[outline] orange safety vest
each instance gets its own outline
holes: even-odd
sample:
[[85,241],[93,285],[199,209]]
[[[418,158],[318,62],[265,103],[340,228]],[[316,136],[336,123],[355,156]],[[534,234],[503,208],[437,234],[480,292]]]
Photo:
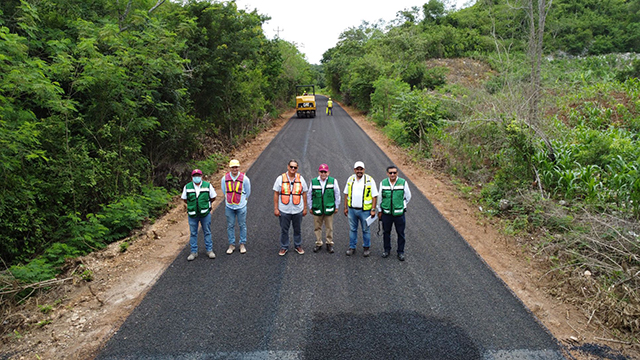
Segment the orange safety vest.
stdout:
[[303,191],[303,188],[299,174],[296,174],[293,183],[289,182],[288,178],[287,173],[282,173],[282,183],[280,195],[281,197],[281,202],[286,205],[289,204],[290,198],[293,197],[293,205],[299,205],[301,200],[301,195]]
[[244,173],[240,172],[236,180],[234,181],[229,173],[225,174],[226,192],[226,197],[227,203],[236,205],[240,203],[242,194],[244,175]]

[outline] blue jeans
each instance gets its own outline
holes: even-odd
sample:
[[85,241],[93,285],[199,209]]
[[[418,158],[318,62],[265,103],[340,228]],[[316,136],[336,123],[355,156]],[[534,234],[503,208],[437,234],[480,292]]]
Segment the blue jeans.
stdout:
[[282,249],[289,249],[290,244],[289,235],[289,230],[291,223],[293,226],[293,231],[294,247],[298,247],[302,245],[301,228],[302,216],[303,218],[302,212],[295,214],[289,214],[281,213],[279,218],[281,229],[280,243]]
[[190,243],[191,253],[197,253],[198,249],[197,239],[198,231],[198,224],[200,223],[203,230],[205,247],[207,252],[212,251],[211,225],[211,212],[207,216],[198,218],[199,217],[190,217],[188,218],[190,230]]
[[358,222],[362,223],[361,224],[363,236],[363,247],[370,247],[371,240],[370,237],[370,231],[369,227],[366,223],[366,219],[370,216],[370,210],[364,210],[356,209],[349,207],[348,212],[348,216],[350,228],[349,248],[355,249],[357,245]]
[[239,233],[240,237],[239,244],[245,244],[247,239],[246,220],[246,214],[247,210],[246,206],[239,209],[232,209],[228,207],[225,207],[225,213],[227,221],[227,232],[229,245],[235,245],[235,223],[237,217],[237,220],[240,232]]
[[405,228],[406,224],[405,215],[398,216],[388,215],[383,213],[380,220],[382,221],[383,229],[383,244],[385,252],[390,253],[391,247],[391,230],[393,225],[395,225],[397,236],[397,253],[399,254],[404,253],[405,241]]

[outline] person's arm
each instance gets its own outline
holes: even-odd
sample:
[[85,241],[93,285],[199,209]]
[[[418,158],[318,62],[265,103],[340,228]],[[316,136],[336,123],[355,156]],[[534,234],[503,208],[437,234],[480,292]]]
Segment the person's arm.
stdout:
[[303,187],[303,193],[301,194],[303,199],[303,216],[306,216],[308,210],[308,206],[307,195],[309,193],[308,189],[309,189],[303,177],[301,175],[301,180]]
[[347,216],[348,216],[348,186],[349,180],[347,180],[347,182],[345,185],[345,187],[343,193],[345,195],[344,204],[344,215]]
[[[306,197],[307,204],[309,205],[309,209],[311,209],[312,203],[312,191],[308,191]],[[312,182],[313,180],[310,181],[308,189],[312,187]],[[307,206],[304,207],[307,208]]]
[[[382,201],[382,196],[381,192],[379,192],[377,198],[377,206],[376,206],[378,218],[381,218],[382,212],[381,206],[380,205]],[[380,188],[382,188],[382,182],[380,182]]]
[[280,216],[280,213],[278,207],[278,201],[279,193],[276,191],[274,191],[273,201],[274,205],[274,215],[278,217]]
[[243,188],[243,189],[245,193],[245,197],[248,202],[249,197],[251,193],[251,183],[249,178],[248,178],[245,173]]
[[337,189],[337,191],[334,191],[335,211],[334,213],[337,213],[339,210],[341,204],[341,200],[340,189],[339,185],[336,179],[334,179],[334,189]]
[[409,202],[410,201],[412,196],[411,191],[410,192],[408,181],[407,183],[405,179],[404,195],[405,201],[404,200],[405,209],[406,211],[406,207]]
[[371,216],[375,216],[376,214],[376,209],[378,197],[379,195],[375,181],[372,181],[372,207],[370,213]]
[[217,194],[213,185],[211,184],[209,184],[209,186],[210,192],[209,190],[210,197],[210,201],[212,204],[215,200],[217,196]]

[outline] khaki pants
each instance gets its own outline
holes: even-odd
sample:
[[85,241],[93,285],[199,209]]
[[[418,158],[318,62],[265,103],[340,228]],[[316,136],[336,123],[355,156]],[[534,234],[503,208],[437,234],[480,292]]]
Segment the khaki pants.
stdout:
[[333,214],[329,215],[320,215],[318,216],[314,215],[314,231],[316,238],[316,246],[323,246],[322,235],[322,226],[324,222],[326,233],[326,244],[334,245],[333,238]]

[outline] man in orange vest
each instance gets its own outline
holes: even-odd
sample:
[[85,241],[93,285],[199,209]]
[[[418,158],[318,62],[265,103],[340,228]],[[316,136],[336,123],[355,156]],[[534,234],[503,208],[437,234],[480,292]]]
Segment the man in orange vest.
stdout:
[[302,247],[301,225],[302,219],[307,213],[307,195],[308,187],[303,177],[297,173],[299,163],[295,160],[290,160],[288,164],[288,171],[279,176],[276,180],[273,187],[274,193],[273,199],[274,207],[274,215],[279,218],[281,230],[279,255],[284,256],[287,252],[290,246],[289,233],[290,226],[293,225],[293,230],[294,248],[300,255],[304,254]]
[[234,252],[236,243],[235,238],[235,228],[236,218],[238,224],[240,237],[239,241],[240,253],[242,254],[246,253],[246,249],[247,233],[246,224],[247,202],[251,192],[251,184],[249,179],[244,173],[239,171],[240,163],[237,159],[232,159],[229,163],[230,171],[225,174],[221,179],[222,194],[226,204],[225,211],[227,222],[227,231],[229,247],[226,252],[229,255]]

